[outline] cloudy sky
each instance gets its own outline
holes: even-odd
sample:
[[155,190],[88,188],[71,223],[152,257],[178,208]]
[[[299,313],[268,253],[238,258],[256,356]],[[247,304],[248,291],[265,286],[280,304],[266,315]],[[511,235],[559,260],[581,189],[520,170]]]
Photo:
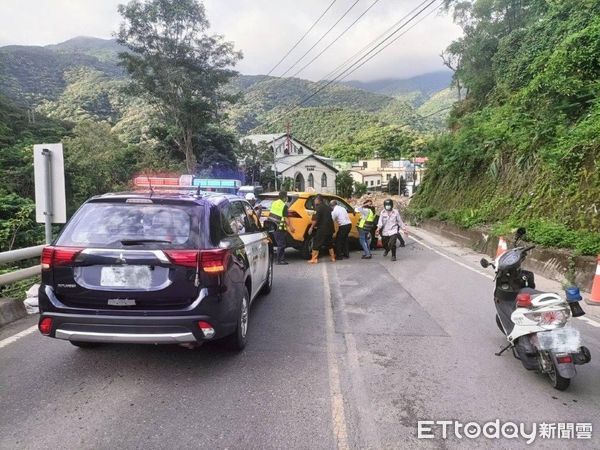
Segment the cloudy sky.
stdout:
[[[223,35],[245,54],[237,69],[246,74],[267,73],[313,23],[331,2],[331,0],[204,0],[212,31]],[[79,35],[110,38],[121,20],[115,8],[126,0],[0,0],[0,46],[12,44],[31,45],[43,45],[57,43]],[[460,30],[446,14],[434,12],[425,18],[397,41],[350,76],[349,79],[371,80],[389,77],[407,77],[444,68],[438,55],[451,41],[460,35]],[[401,19],[420,4],[422,0],[378,0],[373,8],[327,51],[298,76],[314,80],[320,79]],[[336,0],[333,6],[307,37],[272,75],[281,75],[317,41],[344,13],[357,0]],[[294,73],[334,39],[376,0],[359,0],[345,17],[290,74]],[[416,23],[421,16],[404,29]]]

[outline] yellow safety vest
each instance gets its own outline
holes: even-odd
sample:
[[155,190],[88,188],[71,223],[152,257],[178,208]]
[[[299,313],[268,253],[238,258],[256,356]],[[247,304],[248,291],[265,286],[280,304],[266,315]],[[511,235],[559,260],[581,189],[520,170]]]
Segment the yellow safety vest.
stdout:
[[370,231],[372,229],[375,219],[375,215],[373,211],[369,209],[369,213],[366,218],[362,217],[359,223],[358,228],[362,229],[366,231]]
[[278,230],[284,231],[287,229],[285,220],[283,216],[286,203],[280,199],[278,199],[272,203],[270,210],[270,217],[274,222],[278,224]]

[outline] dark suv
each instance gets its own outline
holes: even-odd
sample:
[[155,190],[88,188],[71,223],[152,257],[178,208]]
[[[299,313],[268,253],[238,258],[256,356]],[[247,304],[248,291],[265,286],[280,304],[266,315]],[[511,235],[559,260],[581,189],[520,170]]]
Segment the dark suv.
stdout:
[[100,343],[134,343],[195,345],[202,341],[227,337],[234,348],[241,350],[246,346],[250,305],[257,295],[270,292],[273,280],[272,244],[251,206],[240,197],[224,194],[193,195],[178,193],[125,193],[95,197],[86,202],[71,219],[53,245],[45,248],[42,255],[42,282],[39,293],[40,318],[39,329],[46,336],[68,340],[78,347],[88,347]]

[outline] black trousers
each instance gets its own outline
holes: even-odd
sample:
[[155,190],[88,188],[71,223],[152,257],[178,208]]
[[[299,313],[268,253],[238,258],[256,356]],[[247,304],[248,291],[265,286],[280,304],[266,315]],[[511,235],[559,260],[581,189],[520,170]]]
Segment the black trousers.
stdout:
[[345,225],[339,226],[338,232],[336,236],[336,255],[339,257],[349,257],[349,247],[348,236],[351,230],[352,223]]
[[277,230],[274,233],[274,235],[277,247],[277,261],[282,263],[285,259],[285,252],[287,241],[287,231]]
[[332,233],[325,230],[319,230],[318,227],[314,237],[313,244],[313,250],[320,250],[325,247],[327,250],[334,248],[333,241],[333,237]]
[[393,257],[397,256],[396,255],[396,241],[399,240],[401,248],[405,246],[405,242],[400,233],[398,233],[391,236],[382,236],[382,242],[384,249],[391,251]]

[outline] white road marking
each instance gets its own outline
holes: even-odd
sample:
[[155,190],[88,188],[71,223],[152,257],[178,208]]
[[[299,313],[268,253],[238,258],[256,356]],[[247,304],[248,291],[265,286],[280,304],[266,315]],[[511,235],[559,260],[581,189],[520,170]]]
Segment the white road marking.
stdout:
[[410,238],[419,244],[425,247],[439,255],[471,271],[476,273],[489,279],[494,280],[494,277],[488,274],[474,268],[468,265],[463,263],[448,255],[439,251],[438,250],[411,236]]
[[21,338],[26,336],[34,332],[38,329],[37,325],[34,325],[14,335],[4,339],[0,341],[0,348],[2,348],[8,345],[17,341]]
[[[439,251],[438,250],[411,236],[409,237],[417,243],[425,247],[439,255],[453,262],[458,265],[489,279],[494,280],[494,277],[488,274],[478,270],[468,265],[463,263],[448,255]],[[578,317],[576,318],[594,327],[600,328],[600,323],[594,320],[587,317]]]
[[576,318],[582,321],[585,322],[594,327],[600,328],[600,323],[589,318],[584,316],[582,317],[578,317]]
[[333,305],[328,277],[325,265],[322,265],[322,272],[324,284],[325,303],[326,335],[326,339],[328,366],[328,373],[331,392],[331,409],[334,437],[336,441],[337,449],[349,449],[348,438],[344,406],[344,401],[341,387],[339,371],[336,354],[334,347],[334,333],[335,327],[332,314]]

